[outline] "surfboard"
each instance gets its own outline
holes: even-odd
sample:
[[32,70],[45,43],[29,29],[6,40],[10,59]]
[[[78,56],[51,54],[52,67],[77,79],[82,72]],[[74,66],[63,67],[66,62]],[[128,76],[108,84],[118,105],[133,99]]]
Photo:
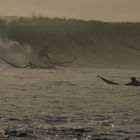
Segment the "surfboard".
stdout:
[[[59,65],[63,65],[72,63],[76,61],[77,59],[78,58],[74,58],[70,60],[60,60],[53,58],[52,57],[49,61],[50,64]],[[47,63],[48,65],[48,62]]]
[[98,75],[96,76],[98,77],[106,83],[112,85],[120,85],[120,83],[117,83],[110,80],[104,78]]

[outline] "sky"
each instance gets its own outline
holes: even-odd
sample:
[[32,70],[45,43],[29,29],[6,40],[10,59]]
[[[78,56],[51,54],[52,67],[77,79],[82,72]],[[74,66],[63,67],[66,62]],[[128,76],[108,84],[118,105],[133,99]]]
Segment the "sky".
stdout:
[[0,16],[32,16],[33,14],[51,17],[71,18],[75,18],[89,20],[113,21],[140,21],[140,0],[0,0]]

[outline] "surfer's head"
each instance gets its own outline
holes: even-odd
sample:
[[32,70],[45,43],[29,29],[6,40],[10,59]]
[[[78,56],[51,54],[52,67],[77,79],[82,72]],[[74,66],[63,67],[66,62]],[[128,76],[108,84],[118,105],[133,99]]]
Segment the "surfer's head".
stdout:
[[135,77],[131,77],[131,81],[134,82],[136,81],[136,78]]

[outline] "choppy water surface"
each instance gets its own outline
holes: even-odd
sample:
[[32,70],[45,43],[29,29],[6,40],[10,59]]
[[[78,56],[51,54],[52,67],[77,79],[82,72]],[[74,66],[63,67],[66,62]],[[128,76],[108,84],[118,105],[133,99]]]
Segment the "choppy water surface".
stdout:
[[140,140],[140,87],[134,87],[119,85],[108,85],[96,77],[98,74],[115,81],[123,84],[129,82],[130,76],[137,76],[140,80],[140,70],[128,69],[87,68],[59,68],[55,70],[27,69],[17,69],[5,67],[1,67],[0,72],[0,128],[1,130],[0,135],[1,139],[21,139],[46,140],[50,139],[55,140],[64,139],[69,140],[98,140]]

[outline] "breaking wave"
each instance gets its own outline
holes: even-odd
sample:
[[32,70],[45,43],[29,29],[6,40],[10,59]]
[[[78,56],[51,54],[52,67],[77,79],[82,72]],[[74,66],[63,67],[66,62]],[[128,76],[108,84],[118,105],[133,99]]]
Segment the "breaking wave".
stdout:
[[[4,28],[0,28],[0,34],[1,38],[0,43],[0,56],[4,58],[10,62],[16,65],[21,66],[25,65],[31,61],[39,64],[41,63],[38,57],[40,50],[42,50],[44,45],[47,45],[54,54],[50,54],[51,59],[51,63],[58,64],[67,60],[71,62],[71,60],[76,60],[75,63],[77,65],[91,65],[96,66],[94,65],[109,66],[129,66],[133,67],[136,66],[140,66],[139,60],[140,58],[140,23],[107,23],[95,21],[83,21],[72,19],[60,19],[38,18],[34,19],[30,18],[26,18],[20,19],[9,23],[8,28],[8,32],[4,26],[5,31],[1,30]],[[10,41],[14,39],[16,41]]]

